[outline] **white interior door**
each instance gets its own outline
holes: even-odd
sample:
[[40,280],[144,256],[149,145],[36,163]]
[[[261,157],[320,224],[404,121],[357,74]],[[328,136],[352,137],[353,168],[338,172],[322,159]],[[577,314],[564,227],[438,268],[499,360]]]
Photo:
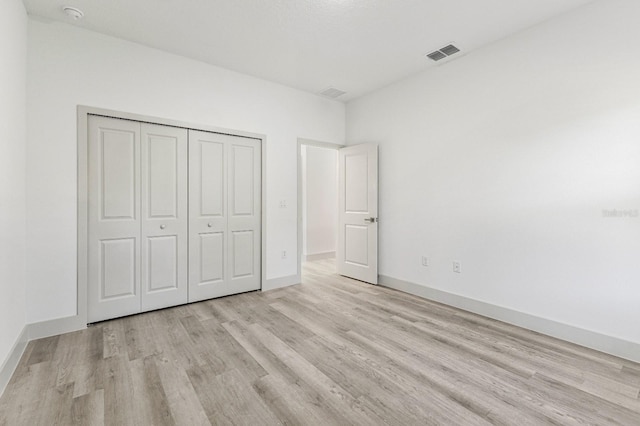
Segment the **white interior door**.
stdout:
[[260,289],[261,163],[260,142],[249,138],[189,130],[189,298],[190,302]]
[[141,205],[140,188],[140,123],[104,117],[89,116],[88,158],[89,182],[88,207],[89,221],[88,250],[88,322],[94,322],[139,312],[141,299],[140,286],[140,248]]
[[342,275],[374,284],[378,284],[378,146],[371,144],[364,144],[347,147],[339,150],[339,189],[338,244],[336,252],[337,264],[337,272]]
[[141,273],[141,310],[146,311],[187,303],[188,288],[187,273],[188,262],[187,225],[187,129],[143,123],[141,127],[142,238],[141,245],[142,268]]

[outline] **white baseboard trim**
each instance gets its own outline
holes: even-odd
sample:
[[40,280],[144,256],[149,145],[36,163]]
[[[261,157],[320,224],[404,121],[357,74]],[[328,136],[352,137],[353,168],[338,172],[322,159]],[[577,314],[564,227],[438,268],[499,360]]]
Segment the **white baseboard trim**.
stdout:
[[28,324],[28,334],[29,340],[34,340],[80,330],[86,328],[86,323],[81,322],[78,316],[72,316]]
[[480,301],[426,286],[386,276],[380,274],[379,283],[384,286],[411,294],[494,319],[593,349],[636,362],[640,362],[640,344],[563,323]]
[[267,280],[265,284],[262,288],[262,291],[272,290],[293,285],[300,284],[301,282],[301,277],[297,275],[292,275],[290,276],[286,276],[270,279]]
[[331,252],[326,252],[313,254],[305,255],[303,257],[303,261],[313,261],[327,259],[336,257],[336,252],[334,251],[329,251]]
[[28,326],[25,325],[22,330],[4,362],[0,368],[0,395],[1,397],[12,376],[26,348],[28,341]]
[[25,325],[17,339],[6,360],[0,368],[0,396],[1,396],[10,380],[26,348],[28,342],[38,339],[53,336],[86,328],[86,324],[82,323],[78,316],[71,316],[62,318],[33,323]]

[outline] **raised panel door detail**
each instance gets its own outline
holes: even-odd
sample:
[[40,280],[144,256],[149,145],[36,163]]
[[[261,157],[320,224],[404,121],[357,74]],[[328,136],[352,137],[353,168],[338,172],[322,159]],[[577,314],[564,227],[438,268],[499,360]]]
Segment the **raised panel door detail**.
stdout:
[[345,254],[345,262],[363,266],[368,266],[368,230],[367,226],[353,225],[346,225]]
[[225,258],[224,251],[224,234],[220,232],[200,234],[200,284],[206,283],[207,284],[218,281],[224,280],[224,262]]
[[162,236],[148,238],[148,252],[149,260],[148,265],[149,269],[148,292],[159,291],[178,288],[178,252],[177,248],[178,241],[176,236]]
[[149,206],[148,211],[151,218],[177,217],[177,197],[178,193],[177,186],[178,177],[177,138],[168,136],[158,135],[149,135],[147,140],[148,148],[147,168],[149,179],[148,200]]
[[102,220],[117,219],[135,219],[136,185],[136,176],[137,162],[135,146],[136,140],[136,134],[132,132],[101,128],[100,132],[101,194]]
[[201,216],[223,216],[224,206],[224,175],[225,171],[224,150],[224,143],[205,141],[199,140],[200,154],[200,170],[201,180],[200,197],[201,201],[200,206],[200,212]]
[[232,201],[233,210],[232,214],[236,216],[249,215],[253,215],[254,199],[254,148],[249,146],[233,145],[231,159],[232,163],[232,190],[230,194]]
[[345,206],[347,212],[360,212],[364,213],[368,211],[368,202],[367,198],[368,192],[368,173],[367,166],[368,160],[366,155],[358,154],[360,155],[348,155],[345,159],[345,195],[346,201]]
[[100,242],[100,290],[101,300],[105,300],[135,295],[136,285],[136,243],[134,238],[124,238],[122,239],[105,240]]
[[254,250],[254,233],[251,229],[246,231],[232,231],[232,245],[233,267],[233,278],[237,278],[249,276],[253,274],[253,270],[254,260],[253,256]]

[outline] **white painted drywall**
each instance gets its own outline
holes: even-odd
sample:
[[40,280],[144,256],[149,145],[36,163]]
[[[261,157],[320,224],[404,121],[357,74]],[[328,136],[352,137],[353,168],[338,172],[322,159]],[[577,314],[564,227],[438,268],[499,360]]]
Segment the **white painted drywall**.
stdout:
[[27,51],[27,15],[21,0],[10,0],[3,3],[3,9],[0,15],[0,254],[0,367],[4,364],[25,324],[25,234],[26,230],[25,211],[26,207],[25,190],[26,168],[25,164],[26,140],[26,73]]
[[307,145],[303,145],[302,167],[303,171],[303,252],[304,256],[335,252],[336,246],[338,198],[337,187],[337,150]]
[[[386,275],[637,343],[640,338],[640,217],[604,218],[603,209],[640,210],[640,54],[640,2],[609,0],[597,2],[532,28],[449,63],[414,76],[347,104],[347,139],[349,143],[378,142],[380,146],[380,273]],[[462,261],[462,274],[452,273],[452,260]],[[430,267],[421,267],[421,255],[430,257]]]
[[[296,253],[297,137],[343,142],[344,138],[344,105],[338,102],[121,40],[58,23],[47,23],[29,19],[27,195],[28,259],[28,321],[33,322],[74,315],[76,310],[76,156],[76,106],[80,104],[264,134],[267,138],[267,278],[296,275],[297,271],[295,255],[281,260],[281,250]],[[286,200],[288,208],[282,209],[278,207],[279,200]]]

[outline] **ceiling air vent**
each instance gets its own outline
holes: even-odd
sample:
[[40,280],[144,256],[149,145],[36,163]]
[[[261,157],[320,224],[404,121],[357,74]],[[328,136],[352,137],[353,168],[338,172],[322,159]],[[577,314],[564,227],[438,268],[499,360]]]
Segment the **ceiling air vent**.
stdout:
[[449,45],[428,54],[426,56],[436,62],[446,58],[459,52],[461,50],[452,44]]
[[323,90],[325,91],[320,92],[321,95],[332,99],[335,99],[342,95],[343,95],[347,92],[331,87],[330,88]]
[[457,47],[451,44],[439,50],[443,53],[448,56],[450,56],[461,51]]
[[443,59],[447,57],[447,55],[439,51],[435,51],[427,55],[429,58],[435,61],[438,61]]

